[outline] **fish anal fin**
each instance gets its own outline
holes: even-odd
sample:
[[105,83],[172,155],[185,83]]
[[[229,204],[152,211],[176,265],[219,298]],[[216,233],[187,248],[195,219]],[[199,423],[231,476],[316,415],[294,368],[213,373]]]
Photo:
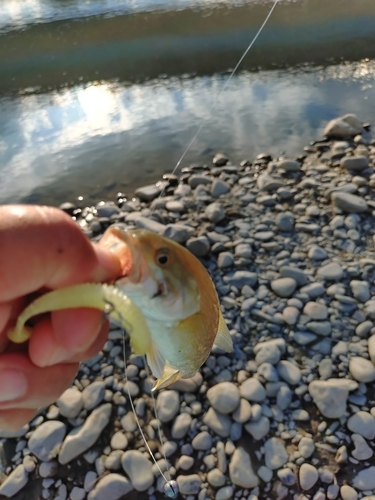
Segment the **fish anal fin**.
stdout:
[[233,343],[227,326],[220,310],[219,312],[219,318],[218,331],[214,343],[216,346],[229,353],[233,351]]
[[163,373],[162,378],[158,379],[156,384],[152,390],[153,391],[165,388],[176,382],[182,378],[182,375],[180,371],[174,368],[167,364],[164,369]]

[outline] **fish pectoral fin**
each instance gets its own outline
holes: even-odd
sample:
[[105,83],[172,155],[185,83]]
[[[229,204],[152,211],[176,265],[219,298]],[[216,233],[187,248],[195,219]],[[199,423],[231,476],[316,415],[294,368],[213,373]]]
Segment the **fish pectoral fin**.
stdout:
[[151,348],[147,353],[147,360],[151,370],[155,378],[159,379],[163,377],[163,373],[165,369],[165,367],[168,363],[165,357],[155,342],[152,342]]
[[219,312],[219,320],[218,331],[214,343],[216,346],[229,353],[233,351],[233,343],[227,326],[220,310]]
[[164,369],[162,377],[158,380],[152,391],[159,389],[165,388],[176,382],[182,378],[182,375],[180,371],[174,368],[167,364]]

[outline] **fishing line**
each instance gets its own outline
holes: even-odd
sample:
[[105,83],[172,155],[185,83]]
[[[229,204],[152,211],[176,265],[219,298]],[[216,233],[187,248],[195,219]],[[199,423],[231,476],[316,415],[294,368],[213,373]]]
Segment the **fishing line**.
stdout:
[[[234,68],[231,72],[226,81],[223,87],[218,94],[217,98],[219,99],[221,95],[227,88],[234,75],[243,61],[246,56],[253,46],[263,30],[271,16],[277,5],[280,0],[275,0],[268,14],[257,32],[241,56]],[[208,119],[208,117],[202,119],[202,121],[196,132],[190,141],[188,145],[177,162],[174,168],[171,173],[172,176],[177,171],[186,155],[198,137],[205,124]],[[158,197],[162,197],[165,191],[166,187],[164,187]]]
[[[153,402],[153,406],[155,417],[157,422],[158,432],[159,442],[160,440],[164,460],[168,467],[167,458],[165,452],[163,439],[162,437],[160,421],[158,417],[155,398],[153,390],[152,392],[151,390],[151,394]],[[150,379],[150,373],[146,358],[144,355],[143,360],[144,358],[144,363],[147,375],[147,378]],[[169,480],[171,480],[170,472],[169,471],[169,466],[167,470],[169,476]]]
[[[142,429],[140,422],[136,413],[132,397],[130,391],[129,384],[127,384],[126,388],[131,407],[139,430],[146,447],[152,460],[156,466],[160,474],[165,481],[164,490],[165,495],[170,498],[176,499],[178,495],[178,486],[176,482],[170,479],[169,481],[161,469],[147,441],[146,437]],[[124,377],[128,383],[127,371],[126,354],[126,347],[125,345],[126,341],[124,324],[127,324],[125,319],[120,312],[116,310],[117,315],[121,326],[122,334],[123,351],[124,367]],[[153,396],[155,414],[156,416],[156,404]],[[161,431],[159,426],[159,435],[161,439]],[[163,450],[164,458],[165,456],[164,448]],[[160,445],[163,447],[162,440]],[[149,376],[148,367],[147,369],[148,376]],[[167,466],[168,464],[165,458]],[[130,330],[128,333],[130,334]],[[168,474],[170,476],[169,471]]]

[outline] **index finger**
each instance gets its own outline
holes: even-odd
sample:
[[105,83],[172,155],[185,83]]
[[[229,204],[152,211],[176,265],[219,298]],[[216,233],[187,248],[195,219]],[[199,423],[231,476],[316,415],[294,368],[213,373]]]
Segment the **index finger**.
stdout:
[[51,289],[87,281],[93,281],[100,282],[116,278],[120,273],[120,265],[116,257],[108,251],[92,244],[76,224],[67,214],[53,207],[11,205],[0,207],[0,302],[9,301],[45,287]]

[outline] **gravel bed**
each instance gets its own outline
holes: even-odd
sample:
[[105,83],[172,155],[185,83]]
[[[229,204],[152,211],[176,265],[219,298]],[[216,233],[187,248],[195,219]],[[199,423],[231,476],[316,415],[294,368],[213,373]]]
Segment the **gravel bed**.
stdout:
[[137,189],[135,198],[129,200],[120,192],[115,202],[100,202],[95,206],[80,208],[68,202],[60,207],[73,216],[86,234],[95,241],[112,222],[127,227],[145,227],[183,244],[203,261],[215,282],[235,346],[230,356],[215,348],[197,375],[156,394],[156,404],[165,442],[164,455],[160,446],[150,390],[154,381],[149,379],[141,358],[128,353],[127,366],[128,380],[123,380],[122,333],[114,324],[105,347],[97,356],[81,366],[74,384],[58,400],[17,433],[0,433],[0,498],[60,500],[162,499],[164,481],[142,442],[128,399],[128,387],[134,399],[137,416],[161,468],[177,481],[181,497],[189,500],[270,499],[356,500],[360,498],[375,499],[375,385],[375,239],[375,142],[366,126],[351,114],[329,122],[324,132],[325,139],[310,143],[299,158],[271,158],[267,153],[233,166],[224,154],[215,155],[212,165],[193,165],[183,169],[179,177],[168,175],[158,184]]

